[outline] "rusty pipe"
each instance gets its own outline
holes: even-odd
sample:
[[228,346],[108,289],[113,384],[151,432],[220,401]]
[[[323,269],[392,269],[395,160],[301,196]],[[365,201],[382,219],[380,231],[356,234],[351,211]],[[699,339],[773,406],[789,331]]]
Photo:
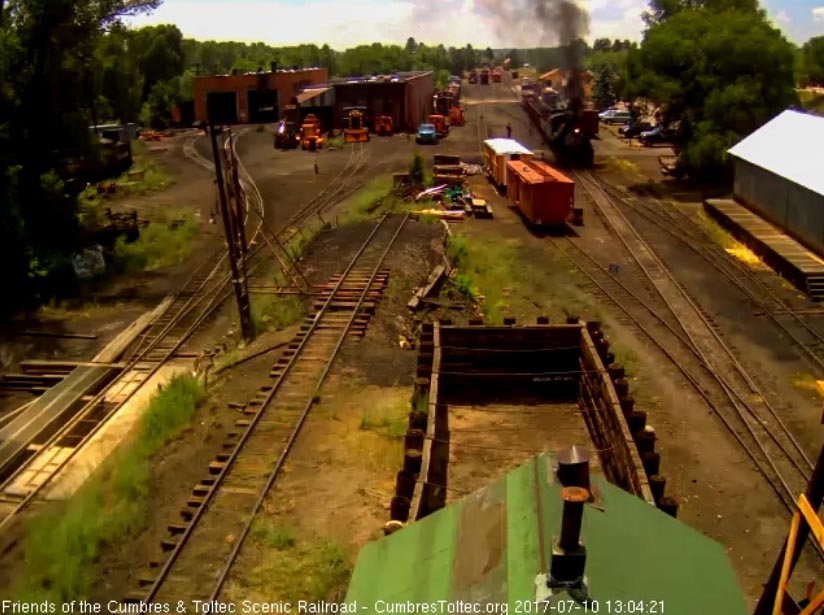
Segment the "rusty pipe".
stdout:
[[561,533],[558,545],[563,551],[573,551],[579,548],[584,505],[589,497],[589,493],[586,489],[579,487],[566,487],[561,490],[561,495],[563,502],[562,520]]

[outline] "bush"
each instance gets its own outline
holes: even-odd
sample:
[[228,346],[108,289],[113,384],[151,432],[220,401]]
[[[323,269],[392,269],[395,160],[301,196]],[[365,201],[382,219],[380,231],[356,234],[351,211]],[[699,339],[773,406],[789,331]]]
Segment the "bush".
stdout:
[[415,153],[412,160],[409,165],[409,177],[413,185],[424,185],[426,172],[423,158],[419,153]]

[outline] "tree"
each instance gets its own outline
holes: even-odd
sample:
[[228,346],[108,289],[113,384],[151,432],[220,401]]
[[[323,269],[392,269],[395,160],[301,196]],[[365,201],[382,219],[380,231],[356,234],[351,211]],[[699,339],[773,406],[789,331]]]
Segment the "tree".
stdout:
[[650,0],[650,9],[644,13],[643,18],[647,25],[651,25],[662,22],[685,10],[692,10],[705,9],[716,12],[729,11],[737,11],[755,14],[764,15],[764,11],[760,8],[758,0]]
[[720,13],[702,9],[685,10],[648,29],[639,50],[630,52],[628,70],[633,94],[647,97],[662,105],[664,122],[679,121],[678,144],[682,164],[693,173],[717,174],[724,166],[726,149],[795,101],[793,66],[794,62],[793,46],[758,12],[729,11]]
[[824,36],[818,36],[810,39],[801,47],[801,72],[809,84],[816,85],[824,85]]
[[516,69],[522,67],[523,61],[521,55],[518,49],[512,49],[509,53],[509,69]]
[[609,38],[599,38],[594,41],[592,48],[594,52],[603,52],[612,50],[613,45]]
[[593,99],[596,105],[599,110],[604,110],[612,106],[615,102],[615,93],[613,87],[613,76],[607,67],[602,66],[593,87]]
[[493,50],[489,47],[487,47],[484,53],[484,57],[488,60],[486,61],[492,62],[494,59],[494,54]]
[[410,180],[413,185],[423,185],[425,180],[425,164],[421,155],[416,152],[411,161],[408,169]]
[[413,37],[409,37],[406,42],[405,51],[409,54],[413,54],[418,50],[418,45]]

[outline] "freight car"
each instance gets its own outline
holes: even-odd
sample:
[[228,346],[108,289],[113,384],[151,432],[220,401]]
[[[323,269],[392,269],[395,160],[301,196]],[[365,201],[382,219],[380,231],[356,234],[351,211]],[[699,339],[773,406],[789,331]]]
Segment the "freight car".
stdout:
[[542,227],[559,227],[565,224],[574,205],[574,182],[564,175],[544,162],[532,159],[527,161],[511,161],[507,163],[507,195],[511,203],[516,206],[530,224]]
[[511,139],[496,138],[484,141],[483,147],[484,157],[484,167],[495,185],[500,189],[504,189],[507,185],[507,163],[511,161],[530,160],[535,156],[532,152],[519,143]]

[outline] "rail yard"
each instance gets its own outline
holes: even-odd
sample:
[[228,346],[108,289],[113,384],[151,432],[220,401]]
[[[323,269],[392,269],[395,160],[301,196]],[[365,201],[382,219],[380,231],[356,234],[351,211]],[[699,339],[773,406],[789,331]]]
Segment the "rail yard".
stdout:
[[[267,117],[247,126],[260,111],[252,97],[215,137],[235,217],[215,220],[215,168],[209,134],[196,129],[178,131],[151,155],[175,170],[178,191],[199,214],[200,244],[152,310],[121,331],[97,356],[86,347],[65,360],[21,355],[14,362],[45,389],[0,399],[0,596],[38,586],[26,565],[30,526],[83,490],[82,484],[127,442],[150,396],[178,375],[195,373],[207,391],[190,424],[149,461],[144,514],[126,536],[97,544],[86,599],[121,604],[343,602],[359,549],[379,538],[394,546],[478,491],[510,480],[537,455],[553,453],[564,500],[564,524],[578,488],[585,488],[584,543],[597,562],[601,556],[586,536],[594,514],[618,514],[617,488],[635,500],[721,543],[747,607],[754,605],[782,547],[798,500],[821,469],[821,399],[817,384],[824,379],[824,310],[711,220],[700,196],[662,182],[658,148],[634,148],[589,110],[572,104],[564,112],[548,112],[528,85],[503,68],[478,67],[435,96],[431,73],[346,82],[327,113],[319,101],[333,86],[311,72],[305,91],[289,102],[289,126]],[[497,540],[490,499],[473,518],[467,512],[437,539],[463,545],[465,531],[477,531],[481,545]],[[823,581],[824,555],[814,536],[805,547],[788,588],[802,598],[810,580]],[[243,302],[274,307],[276,324],[244,341]],[[661,613],[718,612],[698,597],[680,596]],[[420,155],[434,186],[428,198],[410,176],[412,155]],[[484,574],[455,564],[453,581],[468,587]],[[459,206],[437,206],[436,195],[456,184]],[[561,479],[562,469],[587,466],[586,478]],[[418,124],[435,126],[434,146],[422,140]],[[358,567],[348,593],[368,592]],[[231,76],[216,79],[224,106]],[[383,103],[360,104],[373,90]],[[431,115],[418,108],[428,91]],[[297,139],[284,148],[281,128]],[[436,556],[414,552],[424,566]],[[436,155],[461,163],[435,165]],[[227,240],[213,229],[228,225]]]

